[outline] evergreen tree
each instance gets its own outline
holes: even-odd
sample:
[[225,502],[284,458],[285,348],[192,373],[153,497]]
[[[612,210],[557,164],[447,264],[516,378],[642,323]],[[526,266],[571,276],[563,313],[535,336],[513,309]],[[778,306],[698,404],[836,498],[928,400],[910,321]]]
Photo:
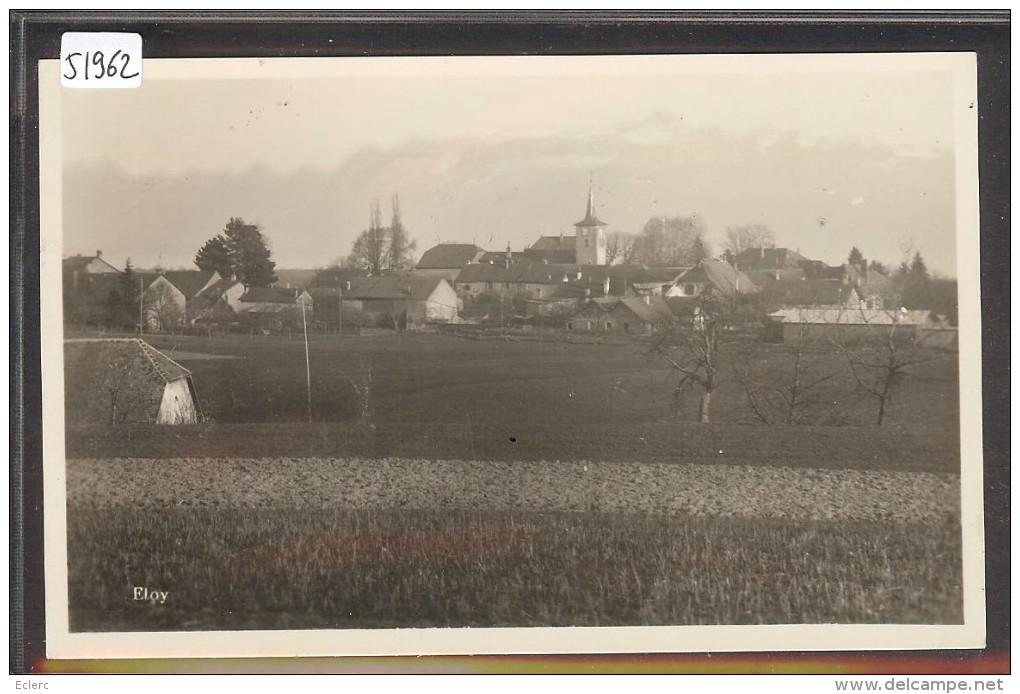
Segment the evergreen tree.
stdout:
[[275,263],[271,259],[271,252],[261,231],[257,225],[246,223],[242,218],[230,218],[223,232],[223,244],[227,251],[232,272],[248,286],[259,287],[269,286],[278,280],[275,274]]
[[853,265],[857,265],[863,262],[864,260],[863,254],[861,252],[855,245],[851,250],[848,257],[848,263]]
[[905,260],[901,265],[899,273],[902,281],[902,305],[909,309],[930,309],[932,279],[920,252],[916,252],[909,266]]
[[140,279],[134,269],[131,259],[127,258],[124,270],[119,279],[119,289],[111,294],[109,300],[110,305],[109,318],[112,326],[128,328],[133,327],[137,328],[140,319],[139,308],[141,293]]
[[232,273],[232,268],[230,256],[222,235],[217,235],[206,242],[198,252],[194,261],[196,266],[202,270],[218,272],[222,278],[229,279]]

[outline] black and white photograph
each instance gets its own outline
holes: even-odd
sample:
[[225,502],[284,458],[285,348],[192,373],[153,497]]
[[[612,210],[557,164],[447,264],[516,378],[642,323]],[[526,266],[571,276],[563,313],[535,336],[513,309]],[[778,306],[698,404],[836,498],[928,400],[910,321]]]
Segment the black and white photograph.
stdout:
[[968,53],[502,56],[146,60],[136,89],[61,89],[61,61],[40,63],[43,359],[48,625],[52,657],[246,656],[980,648],[984,641],[976,62]]

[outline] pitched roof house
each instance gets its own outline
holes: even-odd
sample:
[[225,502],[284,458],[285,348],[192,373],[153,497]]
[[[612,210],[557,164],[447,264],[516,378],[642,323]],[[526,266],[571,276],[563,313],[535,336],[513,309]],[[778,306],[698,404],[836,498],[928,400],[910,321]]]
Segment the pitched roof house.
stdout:
[[566,320],[566,329],[576,332],[651,335],[676,322],[675,317],[662,297],[649,295],[640,297],[607,298],[593,299],[583,302],[572,316]]
[[341,299],[343,306],[363,313],[369,322],[389,326],[395,324],[414,328],[429,322],[453,322],[457,320],[458,312],[457,296],[449,282],[441,276],[422,276],[415,274],[371,277],[350,280],[341,291]]
[[729,297],[757,293],[759,289],[748,276],[725,261],[717,259],[705,259],[678,277],[674,285],[665,292],[665,296],[698,296],[710,288],[713,292]]
[[477,261],[485,253],[484,249],[473,244],[441,243],[425,251],[414,268],[415,273],[439,276],[452,280],[462,268]]
[[62,264],[63,271],[66,273],[80,273],[87,274],[110,273],[119,273],[122,271],[115,267],[103,259],[101,250],[97,250],[95,256],[81,256],[80,254],[63,259]]
[[201,413],[191,372],[141,339],[84,339],[80,340],[65,340],[65,416],[69,424],[98,424],[115,425],[129,423],[141,423],[174,425],[198,423],[201,419]]

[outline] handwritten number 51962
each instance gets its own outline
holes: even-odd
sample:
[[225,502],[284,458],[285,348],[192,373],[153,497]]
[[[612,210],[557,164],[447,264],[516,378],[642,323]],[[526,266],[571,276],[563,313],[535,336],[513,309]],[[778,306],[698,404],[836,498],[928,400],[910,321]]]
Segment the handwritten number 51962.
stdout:
[[[84,60],[83,72],[85,80],[119,77],[123,79],[130,79],[136,77],[140,73],[126,74],[130,61],[130,56],[117,50],[107,59],[102,51],[84,52]],[[65,59],[71,71],[71,75],[63,74],[65,79],[72,80],[78,77],[78,69],[75,58],[81,58],[83,55],[80,51],[68,54]],[[118,70],[116,62],[119,58],[121,63]],[[92,69],[90,76],[90,65]]]

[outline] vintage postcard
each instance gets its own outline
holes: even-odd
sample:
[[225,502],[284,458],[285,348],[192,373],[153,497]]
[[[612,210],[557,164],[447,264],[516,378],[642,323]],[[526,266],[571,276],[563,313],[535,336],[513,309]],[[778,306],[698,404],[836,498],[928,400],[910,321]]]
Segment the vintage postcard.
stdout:
[[145,60],[133,83],[117,89],[63,87],[86,63],[50,60],[39,64],[48,658],[680,652],[980,648],[984,642],[976,61],[971,53],[873,54]]

